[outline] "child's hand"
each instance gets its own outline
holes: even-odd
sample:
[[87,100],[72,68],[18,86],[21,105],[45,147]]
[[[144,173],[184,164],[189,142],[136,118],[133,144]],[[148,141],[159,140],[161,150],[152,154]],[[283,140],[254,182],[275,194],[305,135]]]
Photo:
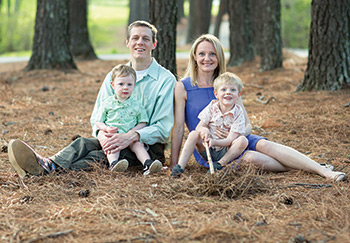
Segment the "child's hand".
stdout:
[[200,134],[201,137],[204,142],[208,142],[208,141],[210,138],[209,130],[207,129],[201,129]]
[[211,147],[215,146],[215,139],[210,138],[209,137],[208,142],[209,147]]
[[107,127],[106,131],[108,132],[106,133],[117,133],[118,131],[118,127],[109,127],[111,126]]
[[224,129],[222,129],[218,127],[216,129],[216,137],[217,135],[220,139],[224,139],[227,138],[228,134],[229,136],[229,131]]

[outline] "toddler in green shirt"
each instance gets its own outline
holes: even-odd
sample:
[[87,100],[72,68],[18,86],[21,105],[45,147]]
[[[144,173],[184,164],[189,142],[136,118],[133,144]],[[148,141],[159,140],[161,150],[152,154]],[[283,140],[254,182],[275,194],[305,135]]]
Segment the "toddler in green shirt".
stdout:
[[[97,115],[95,127],[99,132],[103,131],[105,135],[107,134],[126,133],[130,130],[138,130],[146,126],[148,119],[146,111],[140,102],[131,97],[136,81],[136,72],[132,67],[122,64],[113,68],[111,85],[115,92],[114,96],[107,97],[102,103]],[[162,165],[159,160],[152,161],[143,143],[136,141],[129,146],[130,150],[134,152],[139,161],[143,162],[144,170],[144,175],[161,171]],[[106,155],[110,166],[110,170],[113,171],[123,172],[127,169],[129,164],[126,159],[119,160],[119,150],[114,152],[108,152]],[[103,136],[99,138],[100,143],[104,143],[106,136]]]

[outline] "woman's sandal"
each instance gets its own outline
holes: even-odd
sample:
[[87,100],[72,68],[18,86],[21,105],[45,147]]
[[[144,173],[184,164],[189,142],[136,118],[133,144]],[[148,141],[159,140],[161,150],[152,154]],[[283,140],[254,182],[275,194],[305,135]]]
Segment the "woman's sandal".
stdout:
[[332,171],[334,170],[334,166],[330,164],[322,163],[320,163],[320,165]]
[[340,173],[334,177],[334,181],[337,182],[342,181],[346,178],[346,174],[344,173]]

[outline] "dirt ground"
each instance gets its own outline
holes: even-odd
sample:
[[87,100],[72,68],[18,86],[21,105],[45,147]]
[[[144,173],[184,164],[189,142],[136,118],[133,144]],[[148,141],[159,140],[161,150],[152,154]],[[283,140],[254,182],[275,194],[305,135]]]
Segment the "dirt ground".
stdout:
[[[258,171],[250,165],[244,165],[239,172],[224,170],[212,176],[206,175],[206,170],[191,160],[183,177],[179,179],[170,178],[168,170],[145,178],[139,169],[131,169],[124,173],[113,173],[100,166],[95,166],[93,172],[71,172],[41,176],[30,176],[21,181],[11,168],[8,160],[7,145],[11,139],[21,139],[33,146],[36,151],[46,156],[52,155],[70,143],[77,135],[89,137],[91,132],[89,119],[97,93],[106,73],[115,65],[126,61],[99,61],[77,62],[79,71],[68,73],[46,70],[23,72],[26,63],[0,64],[0,129],[1,133],[0,146],[0,241],[5,242],[305,242],[350,242],[350,197],[349,180],[336,184],[309,172],[293,171],[282,173],[270,173]],[[346,172],[350,177],[350,90],[334,92],[295,92],[296,85],[302,80],[307,60],[285,52],[283,68],[267,72],[259,72],[258,60],[228,70],[238,74],[244,82],[243,100],[256,134],[264,136],[271,140],[294,148],[320,163],[332,163],[336,170]],[[183,75],[187,60],[178,60],[178,73]],[[166,151],[168,164],[171,151]]]

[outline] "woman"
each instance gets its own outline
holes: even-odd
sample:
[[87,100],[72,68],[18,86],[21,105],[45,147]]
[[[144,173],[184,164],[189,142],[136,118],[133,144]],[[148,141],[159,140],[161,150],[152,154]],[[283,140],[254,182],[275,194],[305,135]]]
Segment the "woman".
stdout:
[[[192,46],[190,53],[190,58],[185,76],[186,78],[178,82],[175,87],[175,101],[174,105],[175,123],[172,131],[171,150],[171,161],[170,168],[172,168],[177,164],[184,134],[184,122],[190,131],[194,130],[199,121],[197,117],[199,113],[211,100],[215,98],[213,94],[213,80],[219,75],[226,71],[224,54],[222,46],[219,40],[213,35],[207,34],[199,37]],[[252,129],[249,119],[242,102],[241,99],[237,102],[243,107],[246,121],[246,135],[249,143],[248,148],[249,150],[244,153],[242,160],[252,163],[261,168],[267,171],[280,172],[296,169],[318,174],[330,180],[340,181],[345,178],[345,173],[341,172],[335,172],[328,168],[321,165],[297,151],[289,147],[269,141],[265,138],[255,135],[250,134]],[[206,161],[201,160],[196,150],[194,154],[198,163],[207,167]],[[237,146],[237,156],[245,149]],[[225,135],[222,131],[218,130],[218,134]]]

